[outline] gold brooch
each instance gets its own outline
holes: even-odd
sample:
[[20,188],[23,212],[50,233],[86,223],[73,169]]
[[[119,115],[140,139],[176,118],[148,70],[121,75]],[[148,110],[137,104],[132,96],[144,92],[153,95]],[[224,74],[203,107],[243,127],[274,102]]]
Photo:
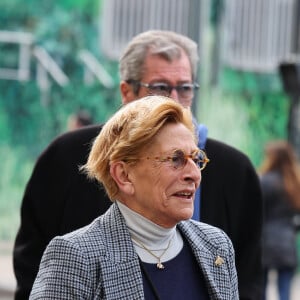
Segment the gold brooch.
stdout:
[[224,262],[224,259],[222,257],[218,256],[217,255],[215,262],[215,266],[219,266],[217,267],[221,266]]

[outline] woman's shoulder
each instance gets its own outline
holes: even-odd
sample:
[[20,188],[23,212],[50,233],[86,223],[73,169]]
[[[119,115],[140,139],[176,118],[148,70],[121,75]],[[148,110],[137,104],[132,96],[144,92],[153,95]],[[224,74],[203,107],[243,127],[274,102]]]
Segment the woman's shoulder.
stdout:
[[221,249],[219,248],[227,249],[232,252],[232,243],[230,239],[226,233],[222,230],[214,226],[205,223],[192,220],[187,220],[189,221],[184,221],[179,223],[179,227],[182,232],[188,239],[193,240],[198,244],[204,245],[209,249]]
[[93,249],[97,243],[99,251],[103,242],[101,231],[103,229],[99,226],[99,222],[101,217],[97,217],[92,223],[68,233],[61,236],[57,236],[53,238],[49,245],[54,248],[58,247],[59,248],[72,248],[76,249],[81,252],[89,252],[89,249]]
[[83,252],[87,252],[94,251],[97,247],[97,251],[101,251],[102,247],[104,249],[108,248],[106,246],[109,241],[114,238],[113,236],[117,234],[126,234],[125,226],[121,216],[116,209],[116,208],[113,204],[104,214],[100,216],[95,219],[89,224],[85,226],[64,235],[55,237],[52,241],[52,245],[63,245],[67,247],[73,247]]

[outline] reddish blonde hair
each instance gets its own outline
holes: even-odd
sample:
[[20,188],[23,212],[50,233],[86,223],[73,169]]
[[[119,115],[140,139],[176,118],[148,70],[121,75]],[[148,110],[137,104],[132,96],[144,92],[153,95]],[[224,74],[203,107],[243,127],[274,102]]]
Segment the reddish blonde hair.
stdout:
[[102,183],[105,188],[107,193],[111,200],[118,194],[118,187],[114,180],[110,174],[110,163],[117,161],[124,161],[128,163],[133,164],[137,162],[139,156],[147,146],[151,144],[157,134],[166,124],[173,123],[181,123],[189,129],[196,140],[192,118],[192,115],[189,109],[182,106],[170,98],[159,96],[148,96],[127,104],[114,114],[103,127],[100,133],[95,139],[86,164],[81,167],[87,174],[91,178],[95,178]]

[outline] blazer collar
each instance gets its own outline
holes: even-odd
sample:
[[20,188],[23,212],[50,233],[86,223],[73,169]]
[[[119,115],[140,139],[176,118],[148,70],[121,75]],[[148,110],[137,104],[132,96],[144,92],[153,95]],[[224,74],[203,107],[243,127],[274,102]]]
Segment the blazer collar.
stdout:
[[[215,240],[216,236],[212,230],[212,227],[202,223],[190,221],[183,221],[178,224],[178,228],[187,241],[204,275],[209,292],[209,294],[220,297],[214,299],[227,299],[228,295],[228,289],[223,288],[231,285],[229,271],[230,266],[227,265],[228,250],[221,248]],[[140,269],[138,257],[136,253],[128,230],[124,219],[117,205],[114,202],[109,209],[99,220],[102,224],[103,233],[109,248],[108,252],[111,260],[119,265],[128,266]],[[136,273],[136,278],[137,282],[141,282],[141,273]],[[219,256],[222,259],[221,264],[216,263]],[[208,240],[209,232],[211,235],[212,239]]]
[[182,234],[186,239],[191,248],[200,267],[204,275],[209,292],[210,295],[217,295],[221,297],[216,299],[227,299],[228,296],[224,287],[225,286],[231,287],[228,269],[231,267],[227,265],[226,257],[228,257],[228,252],[214,242],[215,235],[211,234],[212,239],[208,241],[209,237],[208,232],[212,227],[208,227],[203,223],[199,223],[202,225],[195,225],[195,222],[189,220],[178,223],[178,227]]

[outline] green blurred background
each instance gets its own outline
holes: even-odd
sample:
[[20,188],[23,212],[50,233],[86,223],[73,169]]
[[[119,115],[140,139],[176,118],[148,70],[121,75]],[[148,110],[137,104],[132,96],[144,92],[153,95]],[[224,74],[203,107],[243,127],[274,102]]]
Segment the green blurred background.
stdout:
[[[36,69],[33,63],[31,67],[32,79],[25,82],[9,80],[0,80],[0,149],[1,165],[0,190],[0,240],[10,241],[14,239],[19,223],[20,204],[25,186],[37,157],[50,141],[59,134],[67,130],[67,120],[69,115],[80,108],[88,110],[96,122],[104,122],[120,105],[120,98],[118,88],[118,69],[117,62],[108,60],[102,55],[99,45],[99,28],[101,12],[101,0],[62,0],[58,1],[32,0],[0,0],[0,30],[21,31],[34,34],[36,45],[42,45],[70,78],[70,83],[63,88],[53,82],[47,101],[43,101],[35,79]],[[225,67],[221,69],[218,85],[210,85],[210,61],[208,52],[207,60],[203,61],[200,72],[201,87],[197,100],[197,110],[195,114],[200,122],[208,126],[210,136],[231,144],[246,153],[256,167],[260,165],[264,143],[270,139],[287,138],[287,124],[289,105],[289,98],[284,94],[278,74],[261,74],[238,71]],[[85,48],[93,53],[113,78],[114,82],[112,88],[107,88],[96,82],[90,85],[84,85],[82,79],[84,75],[82,66],[78,62],[78,52]],[[17,64],[14,45],[0,44],[0,67],[11,67]],[[213,32],[213,12],[212,16],[212,28],[207,32],[205,40],[209,49]],[[212,7],[215,1],[211,1]]]

